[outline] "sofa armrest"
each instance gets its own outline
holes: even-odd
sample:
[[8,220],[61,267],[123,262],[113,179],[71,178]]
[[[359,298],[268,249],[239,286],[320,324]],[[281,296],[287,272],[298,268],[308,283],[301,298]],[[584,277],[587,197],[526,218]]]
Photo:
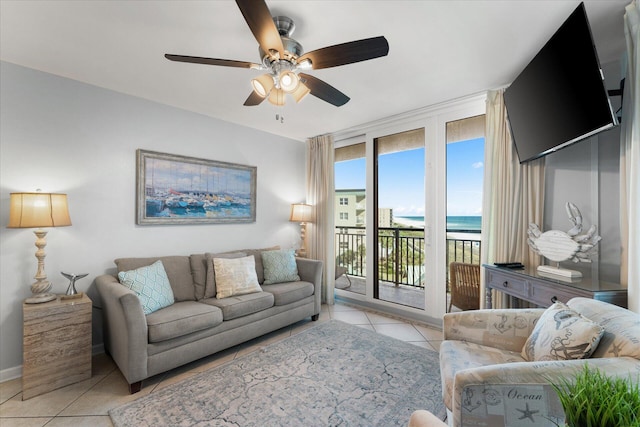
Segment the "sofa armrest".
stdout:
[[459,371],[455,376],[453,394],[452,410],[454,427],[460,425],[463,405],[468,404],[470,397],[468,392],[469,386],[482,385],[486,387],[496,385],[551,384],[555,379],[568,378],[582,370],[584,365],[588,364],[590,368],[596,368],[610,376],[616,376],[637,378],[640,374],[640,361],[629,357],[614,357],[609,358],[524,362],[492,365]]
[[115,276],[107,274],[96,277],[95,283],[103,303],[103,310],[105,334],[105,347],[114,360],[130,385],[147,377],[147,357],[148,329],[146,319],[139,299],[135,293],[121,284]]
[[302,280],[312,283],[314,286],[315,308],[315,314],[319,314],[321,309],[322,283],[322,275],[323,265],[322,261],[297,257],[296,260],[298,270],[298,274]]
[[445,314],[443,320],[443,340],[465,341],[511,351],[520,352],[531,333],[537,321],[545,309],[531,308],[533,309],[495,309],[475,310]]

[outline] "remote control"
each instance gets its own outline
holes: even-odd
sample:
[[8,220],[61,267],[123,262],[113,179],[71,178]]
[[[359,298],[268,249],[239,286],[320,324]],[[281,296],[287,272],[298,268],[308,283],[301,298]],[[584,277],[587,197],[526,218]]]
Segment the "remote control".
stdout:
[[507,262],[503,263],[494,263],[495,266],[502,267],[516,267],[523,266],[523,264],[519,262]]

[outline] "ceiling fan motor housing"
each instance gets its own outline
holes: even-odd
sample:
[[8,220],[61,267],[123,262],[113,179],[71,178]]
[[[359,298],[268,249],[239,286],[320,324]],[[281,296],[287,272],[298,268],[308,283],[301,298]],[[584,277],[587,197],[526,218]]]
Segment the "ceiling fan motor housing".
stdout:
[[[291,18],[284,16],[272,17],[281,38],[284,50],[284,58],[278,58],[281,60],[286,60],[290,62],[295,62],[296,59],[303,54],[303,48],[301,44],[294,39],[290,37],[295,29],[295,23]],[[265,52],[260,46],[259,48],[260,59],[262,57],[262,62],[265,67],[269,68],[274,60],[274,54]]]

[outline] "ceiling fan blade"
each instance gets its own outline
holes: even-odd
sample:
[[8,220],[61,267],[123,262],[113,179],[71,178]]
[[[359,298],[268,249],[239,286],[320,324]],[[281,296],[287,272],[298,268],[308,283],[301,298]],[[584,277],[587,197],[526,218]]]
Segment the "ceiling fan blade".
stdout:
[[372,59],[388,55],[389,47],[388,42],[384,36],[377,37],[359,40],[331,46],[319,49],[306,53],[299,57],[297,62],[299,63],[306,59],[310,59],[312,64],[312,69],[320,69],[349,64]]
[[347,103],[350,99],[349,97],[332,86],[323,81],[305,73],[299,73],[299,76],[304,84],[307,86],[311,94],[335,106],[341,106]]
[[243,105],[246,106],[255,106],[260,104],[265,98],[260,96],[254,91],[252,91],[248,98],[246,100]]
[[259,69],[262,67],[258,64],[252,63],[251,62],[212,58],[189,56],[178,55],[170,54],[165,54],[165,57],[170,60],[179,62],[194,63],[209,65],[225,66],[229,67],[248,68]]
[[284,58],[284,48],[278,31],[271,14],[264,0],[235,0],[248,25],[263,51],[268,53],[272,50],[279,52],[280,58]]

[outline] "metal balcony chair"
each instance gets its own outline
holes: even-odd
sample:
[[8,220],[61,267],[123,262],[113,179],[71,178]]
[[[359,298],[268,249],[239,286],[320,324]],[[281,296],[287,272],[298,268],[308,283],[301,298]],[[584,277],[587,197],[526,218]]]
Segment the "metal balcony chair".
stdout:
[[447,311],[450,312],[452,304],[464,311],[469,310],[479,309],[480,303],[480,266],[476,264],[472,264],[456,262],[450,263],[450,291],[451,295],[449,307]]

